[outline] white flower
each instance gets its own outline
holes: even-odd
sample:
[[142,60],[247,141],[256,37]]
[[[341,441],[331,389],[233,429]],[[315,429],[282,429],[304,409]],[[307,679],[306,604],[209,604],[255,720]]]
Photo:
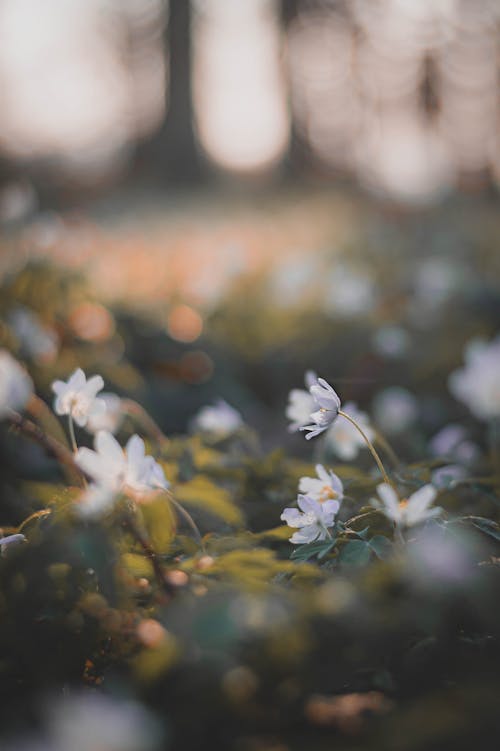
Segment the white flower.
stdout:
[[455,487],[454,486],[467,477],[467,471],[463,466],[455,464],[451,464],[441,467],[440,467],[432,472],[431,477],[432,484],[438,489]]
[[243,424],[243,420],[241,414],[224,400],[219,398],[214,405],[203,407],[194,418],[193,423],[193,427],[204,432],[222,437],[230,435],[238,430]]
[[377,329],[372,338],[372,342],[375,352],[387,358],[396,359],[404,357],[408,351],[410,342],[410,337],[408,333],[404,328],[394,325],[388,325]]
[[48,707],[46,715],[52,751],[109,751],[151,751],[159,747],[160,729],[155,720],[144,707],[134,700],[118,700],[101,693],[89,692],[85,693],[72,693]]
[[53,382],[52,389],[56,396],[54,403],[54,411],[60,415],[70,415],[80,427],[85,426],[89,418],[97,413],[105,411],[106,407],[104,401],[95,395],[104,387],[104,381],[100,375],[96,375],[87,380],[83,370],[77,368],[67,382],[57,380]]
[[21,543],[26,541],[26,537],[22,534],[17,533],[0,538],[0,555],[5,556],[10,545],[15,547],[15,546]]
[[[311,414],[314,410],[315,404],[314,400],[308,390],[301,389],[292,389],[289,394],[289,402],[285,411],[286,416],[291,422],[288,428],[290,432],[296,432],[300,430],[302,426],[308,422]],[[317,379],[316,374],[312,371],[307,371],[305,375],[305,383],[308,389],[315,383]]]
[[415,396],[405,388],[395,386],[387,388],[377,394],[373,402],[373,412],[375,422],[380,428],[384,432],[392,434],[400,433],[411,427],[418,417],[418,402]]
[[477,459],[480,453],[480,448],[467,437],[467,432],[464,427],[458,424],[449,424],[440,430],[432,439],[429,444],[429,448],[432,455],[440,457],[444,456],[459,462],[470,463]]
[[0,350],[0,417],[5,417],[9,410],[16,410],[23,409],[33,393],[33,384],[30,377],[20,364],[13,358],[7,350]]
[[328,280],[324,306],[328,313],[349,317],[353,317],[369,313],[374,307],[377,301],[377,290],[371,277],[367,274],[344,264],[338,264]]
[[475,416],[484,420],[500,417],[500,334],[490,342],[478,339],[472,340],[465,349],[465,367],[451,373],[448,381],[450,390],[454,396],[468,406]]
[[81,495],[76,506],[77,513],[84,518],[94,518],[102,515],[112,508],[116,497],[116,494],[113,489],[104,485],[94,484],[90,484],[88,488]]
[[327,471],[320,463],[315,467],[318,478],[304,477],[300,478],[299,483],[299,492],[321,503],[331,500],[336,500],[340,503],[343,498],[343,485],[339,477],[331,471]]
[[105,430],[115,434],[119,429],[124,417],[122,406],[122,400],[115,394],[106,392],[102,392],[99,397],[100,401],[104,402],[105,409],[90,414],[87,421],[86,429],[90,432],[94,434],[101,430]]
[[309,390],[314,402],[314,406],[319,408],[315,411],[311,412],[309,418],[313,423],[303,426],[299,429],[309,431],[311,431],[304,437],[308,440],[318,435],[329,428],[336,419],[341,405],[341,401],[332,386],[322,378],[318,378],[315,383],[310,386]]
[[[325,441],[332,451],[341,459],[345,461],[349,461],[356,458],[360,449],[366,447],[364,440],[359,431],[346,418],[335,421],[326,434]],[[370,425],[368,416],[363,412],[361,412],[353,402],[348,402],[343,406],[343,411],[356,421],[371,442],[374,438],[374,432]]]
[[290,527],[300,529],[290,537],[290,542],[294,544],[303,544],[326,539],[330,536],[328,530],[334,523],[334,519],[339,509],[340,505],[339,501],[335,500],[328,500],[322,503],[307,495],[298,495],[298,504],[300,511],[295,508],[285,508],[280,518]]
[[28,309],[23,307],[16,307],[8,316],[9,325],[11,326],[23,352],[28,356],[40,360],[51,361],[56,357],[58,349],[58,338],[55,332],[43,325],[38,316]]
[[142,493],[157,489],[166,489],[169,484],[164,475],[163,470],[153,457],[145,454],[145,448],[144,441],[137,435],[133,435],[128,441],[124,451],[112,434],[106,431],[100,431],[96,434],[94,442],[95,451],[83,447],[76,452],[75,459],[79,467],[95,481],[97,485],[117,492],[128,489],[138,493]]
[[436,498],[437,490],[430,484],[424,485],[415,492],[407,499],[400,501],[396,492],[389,484],[384,483],[377,486],[377,491],[381,501],[377,499],[372,500],[371,505],[380,511],[398,526],[408,527],[416,525],[441,514],[442,510],[440,507],[429,508]]

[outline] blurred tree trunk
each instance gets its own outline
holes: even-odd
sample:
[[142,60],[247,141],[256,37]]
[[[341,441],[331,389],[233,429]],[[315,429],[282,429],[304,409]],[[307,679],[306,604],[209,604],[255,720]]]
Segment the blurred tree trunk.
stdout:
[[297,124],[294,111],[292,81],[291,83],[290,72],[286,52],[286,41],[289,28],[293,23],[297,17],[302,6],[304,5],[303,0],[281,0],[281,20],[283,31],[285,52],[284,56],[285,78],[287,89],[287,99],[289,111],[290,123],[290,138],[288,151],[285,157],[284,164],[284,172],[286,177],[293,178],[301,175],[311,163],[309,147],[305,138]]
[[190,0],[169,0],[169,16],[164,35],[164,47],[168,73],[167,111],[165,119],[157,132],[147,141],[138,147],[136,162],[141,172],[163,184],[176,183],[192,183],[200,180],[204,173],[202,160],[197,145],[194,131],[191,76],[191,57],[192,53],[191,34],[192,6]]

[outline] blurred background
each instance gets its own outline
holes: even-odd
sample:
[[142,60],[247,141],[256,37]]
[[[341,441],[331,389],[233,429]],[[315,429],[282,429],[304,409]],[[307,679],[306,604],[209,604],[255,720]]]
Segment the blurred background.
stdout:
[[[48,263],[86,275],[93,299],[67,312],[73,332],[86,342],[102,342],[117,334],[108,305],[148,318],[139,324],[127,319],[116,348],[156,377],[158,387],[200,384],[198,395],[182,390],[186,412],[172,418],[172,427],[182,429],[194,407],[220,394],[257,412],[283,403],[288,386],[301,385],[303,369],[313,367],[344,382],[350,395],[366,403],[377,390],[371,355],[403,358],[414,343],[409,328],[433,331],[447,304],[451,316],[461,306],[465,326],[447,342],[449,366],[457,364],[466,335],[494,333],[498,320],[498,189],[500,178],[499,80],[500,4],[493,0],[70,0],[6,0],[0,2],[0,167],[1,273],[5,280],[34,264]],[[54,326],[36,282],[22,302]],[[135,325],[140,329],[141,346],[130,344]],[[168,407],[174,416],[180,409],[177,397]]]

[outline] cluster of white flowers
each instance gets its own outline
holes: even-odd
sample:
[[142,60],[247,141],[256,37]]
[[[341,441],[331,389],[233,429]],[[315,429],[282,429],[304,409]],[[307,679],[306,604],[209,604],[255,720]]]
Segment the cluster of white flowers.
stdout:
[[[342,460],[353,460],[358,454],[359,450],[365,446],[364,439],[359,430],[348,419],[337,420],[341,404],[341,400],[331,385],[322,378],[318,378],[313,371],[307,371],[305,381],[308,390],[300,389],[293,389],[289,394],[289,402],[286,409],[286,416],[291,422],[289,428],[290,432],[308,431],[305,437],[309,440],[326,431],[325,440],[330,449]],[[347,402],[342,408],[344,413],[356,422],[371,442],[374,437],[374,432],[370,425],[368,417],[365,413],[359,410],[354,402]]]
[[449,388],[454,396],[468,406],[474,415],[482,420],[488,420],[500,417],[500,334],[490,342],[480,339],[474,339],[468,343],[464,352],[465,366],[451,373],[449,380]]
[[169,484],[160,465],[152,456],[146,455],[144,442],[139,436],[134,434],[123,449],[112,433],[119,428],[122,418],[120,398],[113,394],[99,394],[105,383],[99,374],[87,379],[84,372],[79,368],[70,377],[67,382],[56,381],[51,385],[55,394],[54,409],[58,415],[68,415],[81,427],[85,427],[91,432],[95,433],[94,450],[84,447],[78,449],[75,454],[75,463],[94,481],[81,497],[78,509],[83,516],[97,516],[110,509],[119,493],[131,493],[139,497],[157,490],[167,489]]
[[290,538],[291,544],[302,544],[327,539],[330,535],[329,530],[333,525],[344,495],[343,484],[339,477],[331,471],[328,471],[319,463],[316,467],[317,478],[301,477],[299,483],[299,493],[297,501],[299,509],[291,507],[284,509],[281,518],[290,527],[299,529]]

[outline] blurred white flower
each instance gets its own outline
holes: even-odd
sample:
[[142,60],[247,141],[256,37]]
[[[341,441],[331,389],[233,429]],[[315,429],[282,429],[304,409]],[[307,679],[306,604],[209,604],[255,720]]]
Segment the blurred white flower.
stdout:
[[459,482],[467,477],[467,471],[463,466],[454,464],[446,465],[435,470],[431,474],[431,481],[434,486],[439,489],[451,488]]
[[115,394],[107,392],[102,392],[99,397],[100,401],[104,402],[105,409],[90,414],[87,421],[86,428],[88,431],[94,434],[101,430],[105,430],[114,434],[118,431],[124,418],[122,406],[122,400]]
[[467,279],[467,270],[460,261],[455,258],[437,257],[438,256],[420,260],[419,262],[414,281],[415,285],[415,293],[420,305],[431,306],[437,306],[441,304],[462,288]]
[[105,695],[91,692],[67,698],[52,705],[48,712],[49,735],[54,745],[54,751],[149,751],[157,746],[159,738],[159,729],[157,724],[144,707],[135,701],[117,701]]
[[401,433],[411,427],[415,422],[418,416],[418,402],[415,396],[405,388],[399,387],[390,387],[378,393],[373,401],[373,410],[374,420],[378,427],[384,432],[391,434]]
[[458,399],[468,406],[475,416],[483,420],[500,417],[500,334],[490,342],[479,339],[475,339],[468,343],[464,353],[466,366],[451,373],[448,383],[451,393]]
[[330,275],[325,297],[324,308],[330,314],[352,317],[369,313],[375,306],[377,299],[377,293],[374,281],[369,275],[343,264],[338,264]]
[[[367,447],[363,438],[357,429],[347,419],[340,419],[335,421],[326,434],[325,441],[328,447],[342,460],[348,461],[356,458],[361,448]],[[371,428],[368,416],[357,408],[356,404],[352,402],[348,402],[343,407],[343,411],[351,417],[361,428],[366,435],[369,441],[373,441],[375,436],[373,429]]]
[[100,375],[96,375],[87,380],[83,371],[78,367],[66,382],[58,380],[53,382],[52,389],[56,396],[54,403],[54,411],[60,415],[70,415],[80,427],[84,427],[90,417],[105,411],[106,407],[104,401],[96,396],[102,389],[105,383]]
[[[133,435],[128,441],[124,451],[112,434],[106,431],[99,431],[96,435],[94,441],[95,451],[84,447],[79,449],[75,455],[75,460],[80,468],[95,481],[100,488],[105,488],[115,492],[128,489],[138,493],[142,493],[157,489],[166,489],[169,485],[162,468],[153,457],[145,454],[145,443],[138,435]],[[99,503],[98,499],[89,503]]]
[[437,507],[429,508],[436,498],[437,492],[436,488],[429,484],[422,486],[407,499],[400,500],[394,488],[386,483],[382,483],[376,487],[380,499],[373,499],[370,504],[381,512],[397,525],[401,527],[408,527],[416,525],[441,514],[443,508]]
[[[289,401],[285,412],[286,416],[291,422],[288,428],[290,432],[298,432],[309,420],[310,416],[314,409],[314,400],[308,390],[298,389],[292,389],[289,394]],[[309,389],[317,380],[316,374],[312,371],[307,371],[305,375],[305,382],[307,389]]]
[[9,410],[16,410],[23,409],[33,393],[33,384],[28,374],[24,369],[12,356],[7,350],[0,350],[0,417],[5,417]]
[[104,514],[111,509],[116,498],[116,492],[111,488],[105,485],[96,484],[92,483],[84,490],[75,507],[78,515],[84,518],[96,518]]
[[316,406],[318,409],[312,412],[309,417],[311,424],[302,426],[300,430],[307,431],[311,431],[304,437],[308,440],[318,435],[329,428],[336,419],[341,405],[341,400],[331,385],[322,378],[318,378],[315,383],[310,386],[309,391],[314,401],[313,410]]
[[328,528],[333,526],[335,516],[339,510],[340,504],[338,500],[328,500],[322,503],[307,495],[299,495],[297,501],[300,510],[293,508],[285,508],[280,518],[290,527],[299,529],[290,537],[290,542],[294,544],[300,544],[309,543],[314,541],[327,539],[329,536]]
[[449,424],[440,430],[432,439],[429,444],[430,451],[433,456],[442,457],[446,457],[455,461],[467,463],[473,462],[480,455],[480,449],[474,442],[468,439],[466,429],[462,426],[458,424]]
[[373,336],[372,341],[374,351],[385,357],[394,359],[401,358],[408,352],[410,341],[409,333],[404,328],[394,325],[387,325],[377,329]]
[[19,544],[26,541],[26,537],[22,534],[16,533],[18,534],[13,534],[0,538],[0,552],[2,556],[6,555],[7,549],[12,546],[14,547]]
[[330,500],[336,500],[340,503],[343,498],[343,484],[339,477],[331,471],[327,471],[322,464],[317,464],[315,468],[317,474],[317,478],[305,477],[300,478],[299,483],[299,492],[321,503]]
[[441,525],[430,525],[420,529],[415,536],[415,541],[406,547],[407,557],[407,574],[421,586],[427,589],[455,586],[462,588],[468,580],[471,584],[477,575],[478,568],[476,560],[487,557],[487,553],[478,539],[474,536],[470,536],[463,530],[454,529],[453,533]]
[[58,350],[58,338],[55,332],[42,324],[38,316],[26,308],[22,307],[17,307],[8,315],[8,322],[14,333],[21,347],[21,351],[29,357],[43,361],[51,361],[56,357]]
[[243,424],[243,420],[241,414],[224,400],[219,398],[214,405],[203,407],[194,418],[192,428],[221,437],[230,435],[238,430]]

